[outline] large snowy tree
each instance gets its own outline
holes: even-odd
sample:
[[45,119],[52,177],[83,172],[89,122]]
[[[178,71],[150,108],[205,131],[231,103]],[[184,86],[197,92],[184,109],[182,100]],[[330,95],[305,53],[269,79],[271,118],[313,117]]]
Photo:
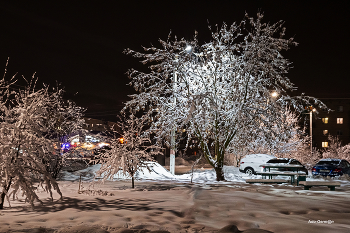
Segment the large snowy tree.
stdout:
[[[80,112],[70,113],[71,108],[65,109],[61,107],[62,103],[56,102],[62,100],[56,95],[61,95],[61,91],[49,91],[49,87],[37,88],[34,81],[29,83],[24,89],[15,89],[11,86],[11,82],[7,81],[3,78],[0,82],[0,189],[0,210],[4,205],[5,197],[9,198],[11,193],[15,198],[20,191],[26,197],[26,201],[33,206],[35,201],[40,201],[35,191],[40,187],[44,188],[48,192],[52,199],[52,189],[56,190],[58,194],[62,197],[58,184],[52,176],[50,168],[53,156],[62,156],[57,154],[54,147],[57,141],[57,137],[52,137],[57,129],[57,122],[58,118],[54,114],[60,112],[64,116],[70,115],[70,119],[59,118],[60,121],[65,121],[64,125],[75,124],[73,121],[80,117]],[[78,128],[81,121],[77,121]]]
[[[185,129],[189,138],[197,138],[206,159],[215,169],[218,181],[224,180],[223,167],[225,155],[229,146],[233,146],[253,132],[264,136],[271,141],[277,138],[281,141],[290,136],[292,126],[286,121],[285,109],[289,108],[296,112],[302,111],[305,105],[324,105],[315,98],[303,96],[291,97],[289,93],[296,88],[286,76],[291,64],[282,54],[282,50],[288,50],[291,45],[297,45],[293,38],[283,39],[285,31],[282,21],[274,24],[262,23],[263,15],[258,13],[256,18],[252,18],[247,15],[240,23],[234,23],[230,26],[223,23],[222,27],[212,31],[212,40],[201,45],[198,41],[196,32],[193,40],[176,39],[159,40],[161,47],[144,48],[145,52],[139,52],[129,49],[124,52],[137,58],[141,58],[143,64],[147,64],[150,70],[146,72],[139,71],[132,69],[128,71],[128,76],[132,79],[131,83],[139,93],[131,96],[132,100],[128,101],[125,108],[130,108],[136,111],[143,110],[144,116],[153,119],[150,130],[157,134],[157,139],[170,142],[172,132]],[[271,98],[272,90],[280,95],[276,99]]]

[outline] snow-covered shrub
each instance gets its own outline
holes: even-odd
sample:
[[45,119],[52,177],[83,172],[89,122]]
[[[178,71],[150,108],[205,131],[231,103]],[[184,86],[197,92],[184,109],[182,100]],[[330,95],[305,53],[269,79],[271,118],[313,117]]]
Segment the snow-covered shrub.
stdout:
[[101,176],[104,181],[108,179],[113,179],[116,174],[120,171],[122,171],[124,175],[129,175],[132,179],[132,188],[134,188],[134,177],[136,172],[145,168],[149,169],[149,165],[148,161],[153,161],[153,156],[161,153],[159,147],[153,145],[149,134],[144,132],[144,128],[147,126],[144,118],[138,118],[131,114],[126,120],[118,122],[121,138],[114,137],[114,138],[110,140],[110,150],[106,150],[105,152],[100,154],[97,162],[102,164],[100,169],[96,174],[97,176]]
[[349,161],[350,159],[350,144],[345,145],[343,146],[341,141],[340,141],[338,137],[336,137],[329,135],[328,138],[328,147],[324,149],[323,153],[322,154],[322,158],[331,158],[344,159]]
[[[76,115],[70,112],[72,108],[65,108],[67,105],[62,106],[60,100],[61,90],[57,89],[50,91],[48,86],[39,89],[35,86],[36,80],[33,78],[24,89],[15,91],[11,89],[11,83],[14,83],[13,79],[7,81],[3,78],[0,82],[0,209],[4,207],[4,202],[6,195],[8,200],[11,194],[14,198],[20,191],[25,197],[27,202],[34,206],[34,201],[40,201],[36,193],[36,188],[39,186],[43,187],[50,195],[52,200],[52,190],[56,190],[58,194],[62,197],[58,184],[52,175],[50,168],[53,156],[57,156],[60,161],[60,154],[55,153],[55,145],[57,142],[56,132],[58,126],[71,127],[75,128],[74,123],[75,119],[71,119]],[[68,116],[69,120],[64,118]],[[60,114],[59,118],[56,114]]]

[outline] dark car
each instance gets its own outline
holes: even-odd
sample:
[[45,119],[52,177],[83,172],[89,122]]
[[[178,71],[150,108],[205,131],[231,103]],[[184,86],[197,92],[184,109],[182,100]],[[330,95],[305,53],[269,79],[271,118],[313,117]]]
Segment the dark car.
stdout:
[[341,175],[346,174],[350,175],[350,164],[348,161],[340,159],[321,159],[312,169],[312,174],[315,176],[319,175],[324,176],[343,176]]
[[[307,176],[308,175],[308,171],[305,167],[305,166],[301,164],[298,160],[289,158],[276,158],[275,159],[271,159],[265,163],[268,164],[273,164],[296,165],[300,165],[303,167],[299,168],[298,167],[298,171],[304,172]],[[270,170],[281,171],[294,171],[294,169],[290,168],[270,168]]]

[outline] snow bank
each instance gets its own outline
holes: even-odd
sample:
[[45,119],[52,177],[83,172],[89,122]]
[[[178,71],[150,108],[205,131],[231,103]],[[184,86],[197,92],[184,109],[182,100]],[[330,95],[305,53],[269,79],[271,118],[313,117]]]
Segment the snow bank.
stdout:
[[[150,170],[150,172],[148,169],[144,168],[137,172],[135,176],[136,179],[155,180],[174,180],[175,176],[173,175],[162,166],[159,164],[155,162],[150,162],[148,163]],[[97,164],[95,165],[89,166],[88,168],[81,170],[73,172],[69,172],[65,171],[61,172],[62,174],[61,180],[70,181],[79,180],[81,174],[82,180],[83,180],[87,181],[95,179],[93,178],[99,179],[102,177],[95,177],[97,171],[101,168],[101,164]],[[114,175],[114,179],[131,179],[131,178],[128,174],[124,174],[122,173],[124,172],[120,171],[118,173]]]
[[[173,175],[166,169],[158,163],[154,162],[149,162],[150,172],[148,169],[144,168],[137,172],[135,176],[136,180],[170,180],[182,182],[188,182],[192,179],[193,182],[200,183],[216,182],[216,174],[214,169],[207,170],[201,169],[196,169],[191,175],[191,173],[180,175]],[[82,180],[86,181],[102,178],[100,177],[95,177],[96,172],[100,169],[101,165],[97,164],[98,165],[92,165],[85,169],[74,172],[69,172],[65,171],[61,172],[62,176],[61,176],[60,180],[70,181],[79,180],[81,174]],[[240,182],[244,182],[248,175],[239,172],[238,168],[233,166],[224,166],[224,172],[226,180],[231,182],[234,181]],[[121,171],[114,175],[114,179],[117,180],[129,179],[132,178]]]

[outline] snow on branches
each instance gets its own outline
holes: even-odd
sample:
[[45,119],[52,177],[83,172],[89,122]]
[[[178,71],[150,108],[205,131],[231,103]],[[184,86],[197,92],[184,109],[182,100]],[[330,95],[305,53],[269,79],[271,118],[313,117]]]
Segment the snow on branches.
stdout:
[[[290,67],[291,62],[282,55],[282,51],[297,43],[291,39],[283,39],[284,31],[283,22],[272,24],[262,23],[262,15],[258,14],[256,19],[247,15],[239,24],[235,23],[230,26],[223,23],[222,27],[212,32],[212,40],[207,43],[200,45],[196,33],[193,40],[177,39],[164,41],[160,39],[161,48],[154,47],[144,48],[144,53],[126,49],[125,53],[141,59],[143,64],[149,65],[149,72],[147,73],[132,69],[128,71],[128,76],[132,79],[131,83],[140,93],[131,96],[132,100],[126,103],[126,107],[137,111],[144,110],[144,116],[153,119],[150,130],[156,133],[159,141],[164,140],[168,141],[172,131],[186,129],[188,139],[197,138],[206,159],[213,166],[216,171],[218,181],[225,179],[222,169],[225,155],[229,147],[239,145],[241,140],[250,140],[252,132],[256,135],[264,135],[269,141],[278,138],[285,141],[285,134],[291,137],[292,125],[287,123],[285,112],[286,107],[300,113],[306,105],[316,105],[320,108],[327,108],[324,104],[315,98],[306,96],[291,97],[288,93],[296,88],[286,76]],[[273,91],[279,94],[277,98],[270,97]]]

